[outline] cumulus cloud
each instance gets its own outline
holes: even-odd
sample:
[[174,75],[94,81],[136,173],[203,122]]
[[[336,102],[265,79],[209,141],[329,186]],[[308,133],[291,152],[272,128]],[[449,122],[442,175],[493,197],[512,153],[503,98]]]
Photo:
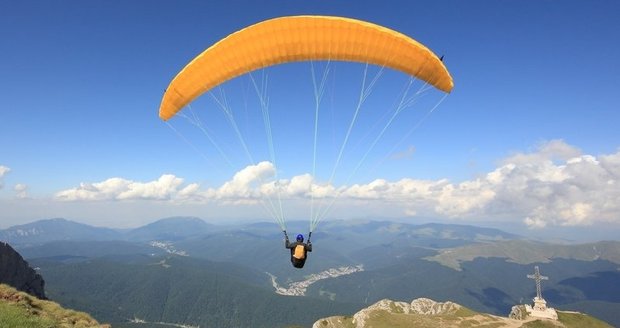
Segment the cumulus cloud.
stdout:
[[581,151],[573,146],[566,143],[562,140],[550,140],[552,141],[543,142],[537,145],[536,149],[534,151],[525,153],[517,153],[504,159],[503,163],[506,164],[511,163],[517,165],[526,165],[530,163],[537,163],[543,161],[558,161],[566,160],[577,157],[581,155]]
[[19,199],[24,199],[28,198],[28,191],[27,193],[28,188],[27,185],[23,184],[16,184],[13,189],[15,193],[15,197]]
[[268,190],[267,181],[275,175],[275,169],[270,162],[262,162],[256,165],[249,166],[236,173],[232,179],[218,188],[210,188],[202,191],[198,183],[184,184],[184,179],[171,174],[165,174],[153,181],[143,182],[135,181],[117,177],[94,183],[82,183],[77,187],[60,191],[55,194],[55,199],[62,201],[99,201],[158,200],[185,201],[230,200],[253,203],[262,197],[261,190]]
[[555,140],[541,145],[533,152],[513,155],[504,160],[500,167],[478,179],[447,186],[437,206],[437,212],[456,217],[472,217],[476,216],[495,217],[520,217],[525,224],[533,228],[540,228],[550,225],[561,225],[565,226],[586,225],[599,221],[610,222],[620,222],[620,205],[617,201],[620,197],[620,151],[615,154],[597,157],[582,154],[579,150],[559,140]]
[[392,207],[396,201],[403,207],[403,215],[432,215],[464,220],[477,219],[518,219],[531,228],[540,228],[552,225],[571,226],[588,225],[597,222],[620,222],[620,150],[614,154],[595,156],[584,154],[578,149],[560,140],[554,140],[540,145],[531,152],[513,154],[502,161],[499,167],[478,178],[457,183],[446,180],[427,181],[423,180],[404,179],[394,182],[378,179],[367,184],[350,186],[341,192],[345,197],[388,202]]
[[189,190],[197,188],[195,184],[191,184],[185,187],[181,187],[184,180],[173,175],[165,174],[155,181],[147,182],[138,182],[120,178],[111,178],[101,182],[95,183],[81,183],[79,187],[61,191],[54,195],[57,200],[70,201],[89,200],[87,201],[144,199],[153,200],[165,200],[186,196]]
[[206,195],[208,198],[225,199],[251,199],[260,198],[260,188],[256,187],[266,183],[266,181],[275,175],[275,169],[272,163],[264,161],[256,165],[251,165],[236,173],[231,180],[225,183],[217,189],[209,189]]
[[139,182],[118,178],[113,178],[97,183],[83,183],[78,187],[58,192],[55,198],[68,201],[127,200],[157,200],[197,202],[212,202],[222,204],[256,204],[262,201],[275,199],[307,201],[312,198],[328,204],[337,198],[338,203],[359,208],[365,206],[382,207],[391,211],[399,208],[402,215],[413,216],[432,216],[465,220],[519,220],[529,227],[538,228],[555,225],[570,226],[587,225],[597,222],[620,222],[620,150],[614,154],[595,156],[584,154],[578,149],[559,140],[539,144],[533,151],[513,154],[505,159],[492,171],[473,179],[456,183],[446,179],[428,180],[406,178],[396,181],[377,179],[368,183],[340,186],[317,182],[311,174],[302,174],[286,179],[275,180],[276,169],[271,162],[263,162],[243,168],[221,186],[203,189],[196,183],[185,184],[183,179],[172,175],[163,175],[155,181]]
[[10,171],[10,168],[9,168],[5,166],[0,165],[0,189],[4,188],[3,187],[3,179],[6,174]]

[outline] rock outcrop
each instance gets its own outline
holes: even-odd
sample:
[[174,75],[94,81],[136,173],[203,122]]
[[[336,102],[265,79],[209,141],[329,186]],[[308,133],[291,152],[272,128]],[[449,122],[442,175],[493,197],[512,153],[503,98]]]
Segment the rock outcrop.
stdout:
[[394,301],[387,299],[383,299],[367,308],[356,313],[353,317],[353,323],[357,327],[365,327],[367,321],[370,317],[371,313],[382,310],[389,313],[406,314],[433,315],[446,315],[455,314],[462,306],[452,302],[436,302],[427,298],[420,298],[414,300],[410,303]]
[[610,328],[611,326],[595,318],[576,312],[562,312],[562,317],[559,321],[529,316],[524,305],[514,306],[509,318],[483,313],[479,313],[452,302],[437,302],[424,298],[414,300],[410,303],[393,301],[385,299],[357,312],[352,316],[334,316],[318,320],[314,323],[313,328],[341,328],[390,327],[442,328],[501,327],[509,328],[528,327],[537,327],[578,328],[585,327]]
[[461,305],[449,301],[445,302],[436,302],[430,299],[426,298],[418,298],[410,303],[411,313],[415,313],[425,315],[451,315],[456,314],[457,311],[462,308]]
[[511,311],[508,317],[512,319],[520,320],[524,320],[528,318],[528,314],[524,305],[516,305],[511,308]]
[[11,286],[20,291],[22,291],[41,299],[46,299],[44,289],[44,281],[41,275],[40,275],[33,269],[29,265],[22,257],[19,253],[14,250],[11,246],[4,242],[0,242],[0,282]]

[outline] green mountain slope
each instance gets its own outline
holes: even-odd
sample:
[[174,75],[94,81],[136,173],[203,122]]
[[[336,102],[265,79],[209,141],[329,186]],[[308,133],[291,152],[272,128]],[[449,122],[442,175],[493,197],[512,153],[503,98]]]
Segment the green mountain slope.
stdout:
[[[486,312],[498,315],[506,315],[513,305],[533,298],[535,291],[534,282],[526,277],[534,268],[530,265],[522,265],[497,258],[479,258],[462,264],[463,269],[458,271],[435,262],[413,257],[402,256],[399,264],[355,273],[350,275],[317,282],[308,289],[307,295],[315,297],[326,295],[337,301],[371,304],[384,298],[399,299],[427,297],[442,301],[449,300],[457,302],[477,311]],[[620,294],[616,293],[616,286],[620,285],[620,272],[616,271],[618,264],[603,260],[587,261],[556,259],[550,263],[538,264],[544,274],[549,276],[550,280],[543,282],[543,295],[554,308],[571,309],[592,313],[588,307],[567,307],[563,305],[590,300],[597,300],[609,302],[605,311],[596,312],[597,316],[613,325],[620,326],[620,322],[617,314],[620,310]]]
[[461,263],[482,257],[489,258],[495,257],[502,258],[507,258],[509,261],[521,264],[543,263],[548,262],[555,258],[572,259],[585,261],[606,260],[615,263],[620,264],[620,242],[616,241],[604,241],[600,242],[574,245],[563,245],[551,244],[522,240],[512,240],[490,243],[481,243],[454,248],[441,250],[440,254],[428,258],[429,260],[437,262],[457,270],[461,270]]
[[0,283],[0,327],[7,328],[27,328],[72,327],[78,328],[95,327],[111,327],[108,325],[101,325],[89,315],[85,313],[65,309],[56,303],[49,301],[40,300],[35,297],[23,292],[20,292],[9,286]]
[[576,311],[589,314],[595,317],[603,319],[611,324],[616,327],[620,327],[620,304],[618,303],[599,301],[580,301],[580,302],[565,304],[561,306],[562,310]]
[[114,325],[130,326],[128,321],[136,319],[152,322],[161,322],[206,327],[282,327],[296,324],[310,326],[318,317],[352,311],[361,306],[308,298],[284,296],[275,294],[265,274],[232,264],[212,262],[179,256],[153,257],[137,257],[132,258],[114,259],[108,258],[90,259],[79,263],[61,264],[36,261],[46,279],[49,297],[66,306],[91,313],[94,317]]
[[[543,286],[545,298],[556,308],[571,309],[592,313],[614,325],[620,326],[620,289],[620,274],[618,260],[618,242],[604,242],[576,245],[556,245],[509,239],[518,237],[497,230],[455,225],[413,225],[383,221],[340,221],[328,222],[312,236],[315,248],[303,270],[293,269],[288,261],[288,251],[283,247],[282,234],[274,224],[263,223],[222,227],[208,226],[196,220],[175,218],[162,221],[148,227],[152,237],[169,229],[169,223],[175,223],[180,233],[170,237],[174,241],[165,244],[190,256],[173,258],[175,263],[163,260],[168,249],[146,243],[98,241],[66,241],[49,243],[39,246],[23,246],[22,250],[46,277],[48,290],[65,305],[83,304],[80,308],[107,322],[125,322],[137,314],[151,322],[174,317],[162,311],[186,300],[181,297],[169,298],[181,288],[190,288],[194,294],[201,289],[200,279],[204,276],[217,275],[220,282],[225,281],[226,297],[234,298],[245,294],[234,291],[248,285],[266,298],[277,297],[266,272],[275,275],[281,287],[307,280],[308,276],[332,268],[362,264],[364,271],[317,281],[307,288],[306,295],[318,302],[318,311],[334,311],[324,304],[339,308],[343,303],[368,305],[385,298],[398,299],[421,297],[455,301],[477,311],[506,315],[512,305],[533,298],[535,290],[533,281],[526,278],[537,264],[550,279]],[[129,298],[145,305],[129,304],[122,308],[114,307],[109,289],[99,286],[103,281],[128,295],[122,302]],[[308,316],[301,321],[290,321],[288,315],[278,314],[280,318],[267,317],[268,322],[295,323],[315,319]],[[303,232],[308,226],[291,222],[288,233]],[[604,311],[592,312],[591,302],[605,302]],[[202,291],[212,297],[214,283]],[[156,308],[146,314],[142,310],[153,303]],[[154,263],[165,269],[166,274],[155,270]],[[191,235],[202,226],[206,227],[202,234]],[[176,323],[196,323],[183,317]],[[219,316],[236,316],[221,309]],[[206,309],[202,300],[195,312]],[[89,276],[92,281],[75,283]],[[148,297],[162,297],[164,300],[152,300]],[[162,288],[167,292],[152,292]],[[127,285],[119,283],[128,278]],[[196,229],[185,229],[184,224]],[[188,278],[182,284],[176,281]],[[98,287],[89,290],[90,284]]]
[[525,327],[574,328],[588,327],[593,328],[606,328],[611,326],[602,321],[584,314],[567,312],[558,312],[558,320],[541,319],[528,316],[522,320],[515,319],[476,312],[451,302],[440,303],[427,299],[417,299],[409,303],[392,301],[385,299],[359,311],[352,316],[337,316],[320,319],[313,324],[312,328],[360,328],[364,327],[383,328],[409,327],[426,328],[442,327],[446,328],[475,327],[508,327],[512,328]]
[[35,245],[27,247],[20,247],[19,252],[26,258],[30,259],[34,258],[55,257],[72,257],[85,258],[111,256],[139,254],[156,254],[161,255],[166,253],[164,250],[150,246],[146,244],[116,240],[112,241],[76,241],[70,240],[68,241],[56,241],[50,242],[40,245]]

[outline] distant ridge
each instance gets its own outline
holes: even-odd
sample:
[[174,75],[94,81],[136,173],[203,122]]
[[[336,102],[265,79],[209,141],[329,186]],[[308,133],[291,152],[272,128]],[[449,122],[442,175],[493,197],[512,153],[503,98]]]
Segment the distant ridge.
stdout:
[[125,237],[129,240],[138,241],[163,240],[168,240],[173,241],[189,237],[201,235],[215,231],[215,226],[207,223],[201,219],[196,217],[171,217],[158,220],[154,222],[132,230],[127,233]]
[[[61,218],[45,219],[21,225],[17,225],[0,231],[0,240],[9,242],[14,245],[31,244],[40,244],[52,241],[102,241],[119,240],[140,241],[163,240],[173,241],[228,230],[250,230],[255,231],[260,235],[272,236],[279,235],[279,228],[273,222],[259,222],[229,226],[210,224],[197,217],[170,217],[161,219],[137,228],[120,230],[102,227],[97,227]],[[419,225],[399,222],[364,220],[335,220],[324,223],[320,230],[315,232],[315,236],[346,233],[350,235],[376,233],[382,236],[389,236],[411,238],[421,241],[427,240],[431,243],[438,239],[444,240],[443,247],[450,245],[457,246],[469,243],[473,241],[496,241],[522,239],[522,237],[498,229],[454,224],[441,224],[431,223]],[[289,226],[289,232],[296,232],[305,233],[308,223],[304,221],[290,221]]]
[[79,223],[61,218],[41,220],[26,224],[14,226],[4,230],[0,230],[0,240],[8,242],[14,245],[23,244],[45,243],[46,242],[62,240],[113,240],[121,238],[121,234],[113,229],[107,228],[94,227],[86,224]]
[[110,228],[98,227],[76,222],[62,218],[45,219],[21,225],[17,225],[0,231],[0,241],[8,242],[14,245],[41,244],[56,241],[104,241],[121,240],[140,241],[163,240],[176,240],[204,234],[218,230],[215,225],[209,224],[201,219],[194,217],[171,217],[161,219],[141,227],[122,232]]
[[340,229],[344,228],[351,233],[366,233],[373,232],[383,234],[387,234],[398,235],[413,238],[437,238],[457,240],[476,241],[496,241],[503,240],[524,239],[524,237],[493,228],[487,228],[469,225],[436,223],[414,224],[409,223],[377,220],[336,220],[323,223],[322,230],[330,231],[331,227]]
[[525,240],[511,240],[509,241],[501,241],[494,243],[489,243],[466,245],[461,247],[441,250],[440,254],[427,258],[427,259],[457,270],[461,270],[461,263],[473,260],[477,258],[505,258],[512,262],[521,264],[546,263],[558,258],[592,261],[597,260],[606,260],[615,263],[620,264],[620,242],[616,241],[603,241],[599,242],[573,245],[561,245],[549,244]]

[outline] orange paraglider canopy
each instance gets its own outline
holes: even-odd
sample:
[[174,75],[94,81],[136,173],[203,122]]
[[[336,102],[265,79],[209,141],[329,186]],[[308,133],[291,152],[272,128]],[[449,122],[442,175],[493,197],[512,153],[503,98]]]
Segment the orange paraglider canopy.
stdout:
[[240,75],[265,67],[288,62],[315,60],[348,61],[367,63],[388,67],[416,77],[445,92],[450,92],[453,87],[452,78],[440,59],[426,47],[408,36],[380,25],[349,18],[326,16],[291,16],[267,20],[250,26],[233,33],[211,46],[195,58],[180,71],[167,88],[160,106],[159,117],[167,121],[185,106],[203,93],[224,82]]

